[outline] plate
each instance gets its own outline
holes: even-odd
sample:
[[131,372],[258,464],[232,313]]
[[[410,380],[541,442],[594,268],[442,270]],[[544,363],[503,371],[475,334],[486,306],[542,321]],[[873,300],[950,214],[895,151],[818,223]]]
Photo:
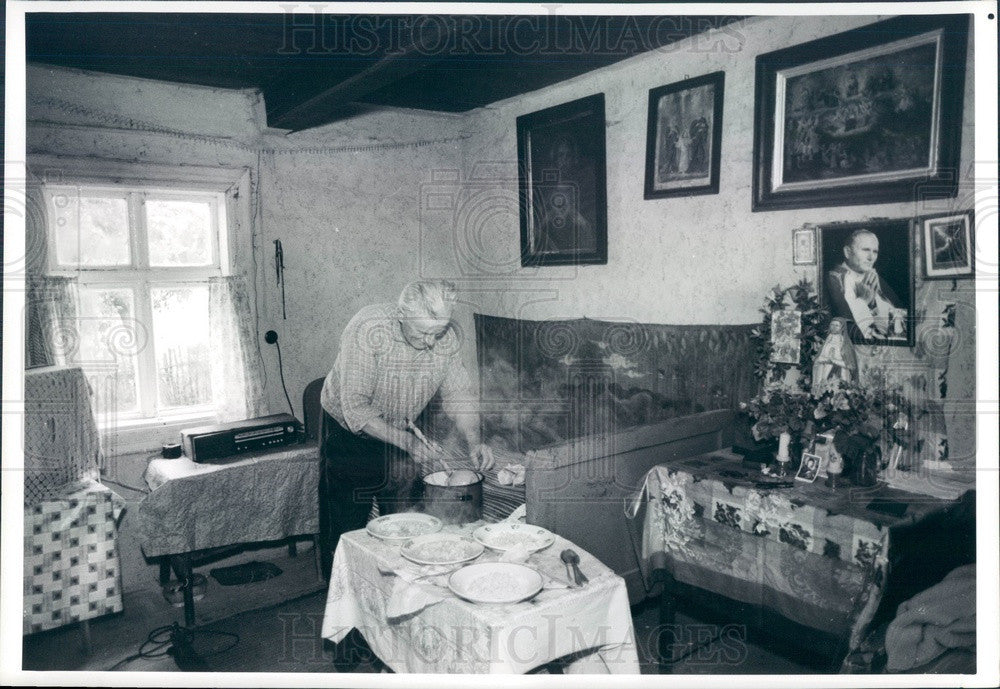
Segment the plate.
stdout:
[[517,523],[499,523],[485,525],[476,529],[473,533],[473,538],[478,542],[491,549],[504,552],[512,549],[523,542],[529,552],[536,552],[548,547],[554,543],[555,537],[553,533],[541,527]]
[[539,572],[527,566],[511,563],[478,563],[465,566],[451,574],[448,580],[448,585],[451,591],[461,598],[477,603],[496,604],[514,603],[526,600],[537,594],[543,587],[543,579]]
[[484,549],[483,545],[468,538],[455,534],[434,533],[411,539],[402,545],[400,552],[402,556],[411,561],[423,565],[445,565],[456,564],[474,559],[483,553]]
[[390,542],[400,542],[409,540],[419,536],[435,533],[441,530],[443,525],[440,519],[433,516],[421,513],[397,513],[376,518],[367,524],[366,529],[371,536]]

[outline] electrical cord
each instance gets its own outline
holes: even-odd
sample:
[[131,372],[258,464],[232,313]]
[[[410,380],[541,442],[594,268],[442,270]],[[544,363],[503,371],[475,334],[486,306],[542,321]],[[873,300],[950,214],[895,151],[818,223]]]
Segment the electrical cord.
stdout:
[[275,345],[277,349],[279,368],[279,374],[284,394],[289,407],[290,413],[294,417],[294,411],[287,389],[283,373],[282,359],[280,345],[275,341]]
[[282,357],[277,332],[273,330],[270,330],[265,333],[265,342],[275,345],[277,352],[280,378],[284,394],[290,410],[290,414],[294,417],[294,410],[288,394],[283,372]]
[[230,637],[234,640],[230,645],[207,654],[200,654],[200,658],[206,658],[226,652],[237,646],[241,638],[235,633],[210,630],[181,628],[176,622],[171,625],[158,627],[149,632],[145,641],[141,644],[138,652],[123,659],[111,666],[104,671],[114,671],[125,664],[141,658],[157,658],[170,655],[175,646],[183,644],[190,645],[191,639],[198,634],[213,636],[221,636]]

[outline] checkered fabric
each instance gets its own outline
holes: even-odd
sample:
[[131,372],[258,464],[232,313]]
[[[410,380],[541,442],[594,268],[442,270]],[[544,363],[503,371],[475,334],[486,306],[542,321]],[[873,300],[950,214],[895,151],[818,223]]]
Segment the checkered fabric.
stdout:
[[30,370],[25,373],[24,499],[26,508],[61,494],[67,484],[89,477],[96,477],[100,454],[99,436],[91,404],[91,389],[82,369],[78,367],[53,366]]
[[62,496],[35,504],[24,511],[24,577],[23,634],[30,634],[120,611],[123,607],[119,560],[116,542],[116,522],[126,503],[122,498],[96,481],[85,481],[67,489]]

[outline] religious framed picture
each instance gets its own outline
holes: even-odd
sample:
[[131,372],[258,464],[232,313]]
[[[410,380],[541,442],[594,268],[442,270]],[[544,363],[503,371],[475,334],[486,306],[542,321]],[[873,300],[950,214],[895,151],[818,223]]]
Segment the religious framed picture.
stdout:
[[778,363],[798,365],[800,361],[800,355],[802,320],[800,311],[794,309],[774,310],[771,315],[771,348],[770,361]]
[[649,91],[647,130],[644,199],[678,196],[719,193],[719,185],[724,81],[724,72],[720,71],[655,88]]
[[910,201],[919,197],[922,189],[932,190],[936,198],[955,196],[957,185],[969,15],[903,16],[756,57],[754,154],[752,211]]
[[871,345],[912,346],[914,342],[914,291],[913,236],[910,219],[881,219],[871,221],[820,225],[820,277],[818,281],[820,302],[828,308],[832,317],[845,319],[853,344]]
[[521,266],[607,264],[607,237],[605,119],[604,93],[591,96],[518,117],[516,122],[518,146]]
[[928,279],[953,279],[974,276],[973,211],[919,218],[918,222],[923,249],[924,277]]
[[816,231],[814,227],[809,226],[793,230],[793,265],[815,265],[817,261],[816,236]]

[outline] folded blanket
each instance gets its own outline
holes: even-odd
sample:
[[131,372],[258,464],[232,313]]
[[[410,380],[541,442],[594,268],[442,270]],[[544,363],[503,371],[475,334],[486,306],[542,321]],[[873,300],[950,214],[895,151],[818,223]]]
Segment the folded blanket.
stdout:
[[942,581],[901,604],[897,610],[897,616],[889,625],[886,631],[885,646],[887,658],[887,669],[891,671],[906,671],[926,664],[951,649],[976,649],[976,613],[975,564],[954,569]]

